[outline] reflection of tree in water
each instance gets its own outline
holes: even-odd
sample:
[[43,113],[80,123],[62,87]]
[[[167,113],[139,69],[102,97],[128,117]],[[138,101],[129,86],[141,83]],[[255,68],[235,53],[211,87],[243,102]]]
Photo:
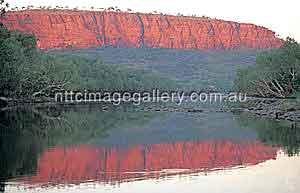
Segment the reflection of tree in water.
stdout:
[[288,127],[282,127],[271,129],[273,128],[263,129],[259,134],[260,139],[264,142],[271,144],[278,145],[282,145],[285,149],[288,155],[291,156],[299,154],[300,150],[300,127],[296,124],[298,123],[293,123]]
[[300,150],[300,126],[299,124],[287,121],[281,121],[275,120],[256,117],[250,116],[247,114],[241,114],[237,116],[238,123],[242,126],[254,128],[257,130],[259,139],[263,142],[268,144],[275,145],[283,147],[286,153],[290,156],[299,154]]
[[108,135],[108,130],[117,126],[130,124],[141,125],[150,120],[153,114],[145,113],[124,113],[124,111],[117,111],[103,112],[101,108],[82,108],[78,109],[74,108],[64,109],[56,108],[51,108],[41,110],[33,109],[20,109],[16,110],[0,111],[0,151],[1,155],[0,164],[0,190],[4,188],[4,182],[8,179],[19,176],[25,175],[31,175],[36,172],[37,160],[40,154],[47,148],[57,145],[84,144],[88,144],[92,141],[100,140]]
[[[37,156],[41,151],[44,142],[40,136],[39,137],[39,132],[33,133],[31,129],[39,129],[35,127],[41,120],[32,113],[24,113],[21,111],[17,113],[5,112],[0,112],[0,149],[1,155],[0,176],[2,182],[6,179],[14,176],[18,176],[24,174],[31,174],[35,171],[35,167],[37,163]],[[4,184],[2,183],[3,187],[4,189]]]

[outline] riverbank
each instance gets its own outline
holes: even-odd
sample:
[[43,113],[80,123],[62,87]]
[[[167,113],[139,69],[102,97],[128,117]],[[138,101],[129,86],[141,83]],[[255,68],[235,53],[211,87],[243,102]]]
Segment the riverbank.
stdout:
[[198,113],[221,112],[244,113],[249,113],[257,116],[275,119],[280,120],[286,120],[296,122],[300,122],[300,102],[296,99],[285,99],[263,98],[251,98],[244,102],[230,106],[232,105],[216,106],[214,107],[213,105],[205,107],[200,105],[195,104],[191,105],[190,103],[184,105],[153,103],[147,103],[139,105],[134,105],[129,102],[122,105],[115,105],[111,103],[107,102],[100,102],[78,103],[58,103],[48,98],[47,99],[43,98],[35,101],[29,100],[24,101],[20,102],[20,101],[17,102],[13,100],[9,101],[6,106],[0,107],[0,110],[3,111],[14,108],[23,107],[27,107],[40,109],[55,108],[59,109],[64,108],[75,108],[78,106],[87,106],[90,108],[99,108],[105,111],[113,111],[117,110],[126,106],[126,108],[131,106],[131,110],[135,111],[156,112],[177,112]]
[[248,112],[261,117],[266,117],[281,120],[297,121],[296,122],[300,121],[300,103],[299,99],[276,99],[270,98],[268,99],[254,99],[250,100],[245,103],[241,104],[241,109],[243,109],[243,112]]

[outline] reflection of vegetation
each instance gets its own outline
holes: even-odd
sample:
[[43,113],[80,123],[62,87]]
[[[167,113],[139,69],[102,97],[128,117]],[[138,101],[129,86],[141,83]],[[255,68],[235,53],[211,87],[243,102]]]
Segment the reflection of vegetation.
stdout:
[[[39,128],[34,135],[32,129],[38,129],[33,126],[40,122],[39,118],[34,116],[34,114],[30,113],[24,113],[24,115],[21,111],[13,115],[7,112],[0,112],[0,150],[1,154],[0,167],[0,177],[2,182],[7,178],[14,176],[18,176],[24,174],[31,174],[35,171],[37,162],[37,156],[41,150],[44,142],[39,132]],[[24,130],[23,128],[29,128]]]
[[124,111],[103,112],[100,108],[96,108],[92,109],[88,108],[81,109],[77,112],[76,108],[67,109],[48,108],[47,110],[25,109],[18,109],[18,111],[0,111],[0,151],[1,155],[0,166],[0,181],[10,178],[26,174],[33,174],[36,169],[38,155],[51,146],[59,145],[82,144],[88,144],[100,140],[108,135],[108,130],[113,128],[130,124],[141,125],[153,117],[147,113],[145,117],[143,113],[124,113]]
[[300,127],[297,123],[293,123],[286,121],[275,121],[271,119],[263,119],[256,117],[252,117],[247,114],[242,114],[237,117],[238,123],[242,126],[254,128],[256,128],[258,132],[259,138],[262,142],[273,145],[277,145],[282,146],[289,156],[299,154],[300,150]]

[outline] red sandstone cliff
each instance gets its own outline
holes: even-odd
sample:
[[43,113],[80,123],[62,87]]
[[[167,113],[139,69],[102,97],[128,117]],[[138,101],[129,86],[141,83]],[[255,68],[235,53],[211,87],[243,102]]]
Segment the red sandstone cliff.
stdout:
[[[277,148],[265,145],[259,142],[252,142],[234,143],[230,141],[188,141],[184,142],[167,143],[148,145],[138,145],[126,147],[94,147],[82,145],[67,148],[61,147],[57,147],[43,153],[38,161],[38,167],[36,175],[28,179],[30,184],[63,184],[84,182],[88,180],[94,180],[106,183],[113,183],[139,179],[156,178],[179,174],[186,174],[204,171],[209,171],[219,169],[224,169],[239,166],[255,165],[270,159],[275,159],[277,154]],[[168,170],[170,172],[162,172]]]
[[251,24],[240,23],[213,19],[186,17],[169,16],[149,14],[117,12],[70,11],[38,10],[27,10],[29,11],[9,12],[3,22],[10,29],[14,29],[29,33],[34,33],[38,39],[38,47],[43,49],[52,48],[66,48],[70,47],[83,48],[95,47],[107,45],[126,47],[149,47],[172,48],[214,49],[228,49],[245,47],[248,48],[264,48],[279,47],[283,44],[282,40],[277,38],[274,32],[262,27]]

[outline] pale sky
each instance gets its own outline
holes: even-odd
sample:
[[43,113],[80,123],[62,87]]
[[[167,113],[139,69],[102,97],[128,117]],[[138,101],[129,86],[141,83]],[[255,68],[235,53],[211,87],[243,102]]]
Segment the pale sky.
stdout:
[[55,5],[74,7],[79,6],[80,9],[84,7],[88,8],[92,6],[105,8],[111,6],[117,6],[121,9],[125,10],[130,7],[133,11],[146,12],[151,12],[155,10],[159,12],[174,14],[180,13],[187,15],[197,14],[199,16],[205,15],[214,18],[214,17],[222,19],[243,22],[252,23],[266,27],[276,32],[282,38],[289,36],[300,42],[300,0],[250,0],[246,1],[240,0],[173,0],[169,1],[165,0],[75,0],[6,0],[12,7],[17,6],[21,7],[22,6],[33,5],[35,6],[46,5],[57,6]]

